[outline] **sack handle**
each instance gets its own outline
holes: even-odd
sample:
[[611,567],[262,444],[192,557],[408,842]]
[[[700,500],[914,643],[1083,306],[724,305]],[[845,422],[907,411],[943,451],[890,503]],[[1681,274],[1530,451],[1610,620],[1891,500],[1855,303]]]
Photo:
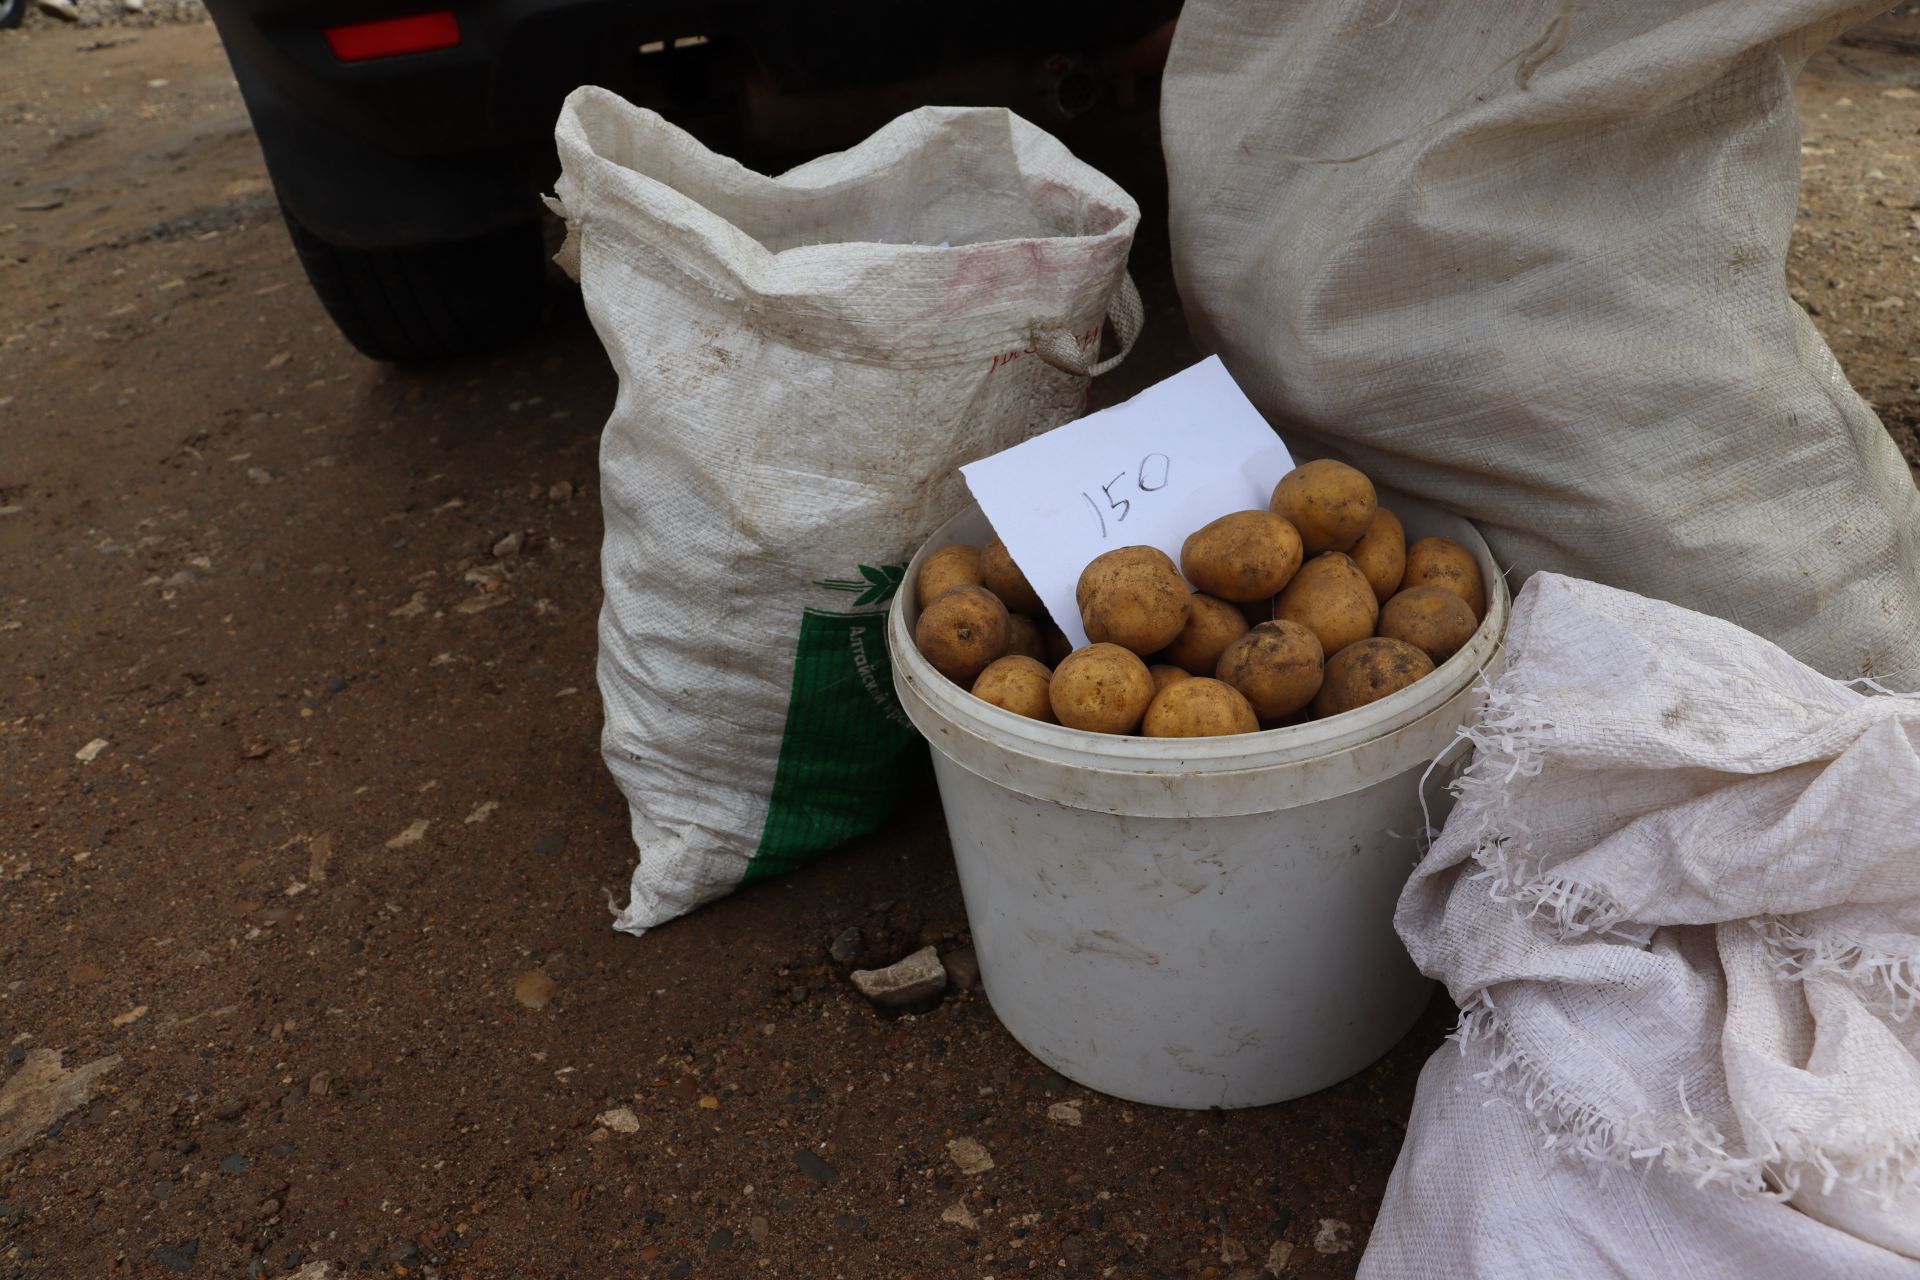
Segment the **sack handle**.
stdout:
[[1090,364],[1086,362],[1078,342],[1068,333],[1061,331],[1035,336],[1032,343],[1034,353],[1049,365],[1075,376],[1099,376],[1119,365],[1129,354],[1144,325],[1144,307],[1136,286],[1129,273],[1123,273],[1119,287],[1109,304],[1107,320],[1112,326],[1120,348],[1113,356]]

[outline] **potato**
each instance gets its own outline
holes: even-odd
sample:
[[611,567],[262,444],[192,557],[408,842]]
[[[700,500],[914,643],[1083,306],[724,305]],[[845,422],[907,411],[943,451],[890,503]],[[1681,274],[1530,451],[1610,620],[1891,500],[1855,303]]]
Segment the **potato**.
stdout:
[[1323,655],[1319,642],[1308,628],[1291,621],[1270,621],[1257,625],[1227,648],[1218,662],[1217,678],[1239,690],[1261,720],[1282,720],[1309,705],[1321,686]]
[[1189,536],[1183,545],[1180,562],[1183,573],[1199,591],[1238,604],[1275,596],[1299,568],[1304,554],[1300,535],[1289,522],[1272,512],[1250,510],[1223,515]]
[[1149,672],[1154,682],[1155,696],[1171,684],[1192,679],[1192,674],[1178,666],[1168,664],[1157,664],[1149,667]]
[[998,659],[988,665],[971,687],[973,694],[985,701],[1019,715],[1049,723],[1056,723],[1049,696],[1051,674],[1044,664],[1030,657],[1010,655]]
[[1107,567],[1093,586],[1082,608],[1082,620],[1089,639],[1095,643],[1116,643],[1140,656],[1155,653],[1171,644],[1184,629],[1192,610],[1189,588],[1164,554],[1155,551],[1154,558],[1141,557]]
[[1377,601],[1383,604],[1397,591],[1405,569],[1406,545],[1404,526],[1392,512],[1384,508],[1376,508],[1360,539],[1348,553],[1369,581]]
[[1326,664],[1324,683],[1312,703],[1315,718],[1325,718],[1368,705],[1410,685],[1435,670],[1433,661],[1421,650],[1402,640],[1375,637],[1359,641],[1339,651]]
[[1284,476],[1274,490],[1269,510],[1292,524],[1301,536],[1306,557],[1314,557],[1329,551],[1347,551],[1355,545],[1363,534],[1378,502],[1371,480],[1349,465],[1328,459],[1306,463]]
[[1154,695],[1154,683],[1145,663],[1133,652],[1112,643],[1097,643],[1072,653],[1057,666],[1050,684],[1050,704],[1059,723],[1072,728],[1114,734],[1131,734],[1138,726]]
[[1307,562],[1275,602],[1275,619],[1297,622],[1311,630],[1326,654],[1335,653],[1348,645],[1373,634],[1380,607],[1364,574],[1346,554],[1330,551]]
[[995,535],[980,553],[979,568],[981,584],[1001,599],[1011,612],[1033,616],[1044,616],[1046,608],[1022,572],[1012,559],[1003,541]]
[[968,689],[988,665],[1008,652],[1010,625],[1008,612],[998,598],[979,585],[954,586],[932,602],[921,614],[915,628],[915,644],[930,663],[946,677]]
[[1479,625],[1471,609],[1459,596],[1441,586],[1416,586],[1397,593],[1383,606],[1377,632],[1382,637],[1404,641],[1423,651],[1436,664],[1443,663],[1471,639]]
[[982,585],[981,552],[976,548],[964,545],[951,545],[932,552],[922,564],[916,583],[915,596],[918,607],[924,610],[945,591],[964,585]]
[[1182,668],[1194,676],[1213,677],[1221,652],[1250,629],[1246,620],[1234,605],[1202,593],[1190,595],[1190,612],[1188,621],[1174,641],[1159,654],[1161,661]]
[[1008,654],[1028,657],[1045,664],[1047,657],[1046,638],[1039,625],[1023,614],[1010,614]]
[[1141,563],[1161,565],[1178,576],[1178,569],[1170,558],[1155,547],[1141,545],[1121,548],[1099,555],[1085,567],[1076,587],[1076,605],[1084,611],[1095,589],[1123,567]]
[[1194,678],[1175,683],[1154,697],[1145,714],[1142,730],[1144,736],[1162,738],[1194,738],[1258,732],[1259,723],[1248,700],[1232,686],[1211,678]]
[[1485,586],[1478,562],[1470,551],[1456,540],[1440,536],[1422,538],[1408,548],[1405,571],[1401,584],[1401,590],[1416,586],[1430,585],[1444,588],[1459,596],[1473,610],[1476,620],[1484,617],[1486,606]]

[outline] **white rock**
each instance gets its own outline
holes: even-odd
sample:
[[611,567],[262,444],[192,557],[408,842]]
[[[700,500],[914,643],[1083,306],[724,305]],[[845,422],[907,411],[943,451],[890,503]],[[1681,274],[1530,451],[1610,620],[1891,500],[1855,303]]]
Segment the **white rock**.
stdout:
[[1324,1255],[1344,1253],[1352,1251],[1351,1228],[1346,1221],[1335,1219],[1320,1219],[1313,1242],[1315,1251]]
[[983,1145],[971,1137],[963,1137],[950,1140],[946,1147],[950,1158],[963,1173],[971,1175],[985,1172],[996,1167],[993,1158]]
[[625,1134],[632,1134],[639,1130],[640,1122],[637,1116],[630,1108],[620,1107],[601,1113],[596,1118],[596,1122],[610,1130]]
[[967,1230],[977,1229],[977,1222],[963,1202],[957,1202],[941,1212],[940,1219],[943,1223],[955,1225]]
[[419,843],[423,838],[430,825],[430,819],[415,819],[409,826],[386,842],[385,848],[396,849]]
[[947,976],[936,949],[928,945],[890,966],[875,970],[854,970],[849,977],[864,996],[877,1005],[894,1006],[910,1004],[937,996],[946,988]]
[[90,763],[96,758],[109,746],[108,740],[101,738],[95,738],[87,743],[75,753],[75,759],[83,763]]
[[1289,1264],[1295,1247],[1287,1241],[1280,1241],[1273,1244],[1268,1254],[1265,1264],[1265,1270],[1272,1276],[1280,1276]]
[[1082,1125],[1083,1119],[1077,1103],[1069,1102],[1059,1102],[1049,1105],[1047,1112],[1048,1119],[1071,1126],[1078,1127]]

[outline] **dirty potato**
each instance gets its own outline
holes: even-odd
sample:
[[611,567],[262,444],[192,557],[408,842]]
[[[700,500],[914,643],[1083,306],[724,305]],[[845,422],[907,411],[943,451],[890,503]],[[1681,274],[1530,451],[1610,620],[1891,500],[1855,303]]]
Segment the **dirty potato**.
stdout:
[[947,590],[964,585],[982,586],[981,551],[971,546],[957,544],[941,548],[929,554],[923,563],[916,583],[915,596],[918,607],[923,610]]
[[1314,557],[1329,551],[1348,551],[1361,538],[1378,503],[1373,483],[1355,468],[1333,460],[1319,460],[1302,465],[1286,475],[1275,488],[1269,509],[1293,525],[1303,542],[1305,556]]
[[1201,592],[1190,595],[1190,612],[1188,621],[1174,641],[1159,654],[1162,662],[1177,666],[1195,676],[1212,677],[1221,654],[1231,643],[1249,630],[1246,620],[1234,605]]
[[1027,656],[1009,655],[990,663],[973,684],[972,691],[976,697],[1019,715],[1049,723],[1056,722],[1049,695],[1051,674],[1043,663]]
[[1378,620],[1380,606],[1367,579],[1355,563],[1343,553],[1329,551],[1307,562],[1275,602],[1275,619],[1297,622],[1312,631],[1325,653],[1332,654],[1354,642],[1372,635]]
[[1485,586],[1478,562],[1467,548],[1453,539],[1441,536],[1419,539],[1408,548],[1401,589],[1427,585],[1442,587],[1460,597],[1473,611],[1476,620],[1484,617],[1486,605]]
[[1072,653],[1057,666],[1050,683],[1050,703],[1058,723],[1073,728],[1112,734],[1131,734],[1138,726],[1154,695],[1154,683],[1145,663],[1136,654],[1114,643],[1097,643]]
[[1383,604],[1396,592],[1404,574],[1406,559],[1406,543],[1404,526],[1392,512],[1384,508],[1376,508],[1360,539],[1348,553],[1366,577],[1378,601]]
[[1411,685],[1435,669],[1433,661],[1423,651],[1402,640],[1374,636],[1345,647],[1326,663],[1325,679],[1312,704],[1315,718],[1324,718],[1365,706]]
[[1156,696],[1171,684],[1193,678],[1191,674],[1180,667],[1169,664],[1156,664],[1149,667],[1149,671],[1154,683],[1154,691]]
[[1155,653],[1171,644],[1185,627],[1192,610],[1189,588],[1166,556],[1156,551],[1153,558],[1142,557],[1108,567],[1096,582],[1081,608],[1082,620],[1090,641],[1116,643],[1140,656]]
[[1027,657],[1045,664],[1047,660],[1046,638],[1040,627],[1032,618],[1017,613],[1009,615],[1009,635],[1008,654]]
[[1177,576],[1178,568],[1166,554],[1151,546],[1137,545],[1117,549],[1098,556],[1084,568],[1076,587],[1076,605],[1084,611],[1094,591],[1124,567],[1139,564],[1161,565]]
[[1185,576],[1201,592],[1235,603],[1251,602],[1276,596],[1302,564],[1303,546],[1300,534],[1287,520],[1268,511],[1249,510],[1223,515],[1189,536],[1183,544],[1180,563]]
[[1003,541],[997,535],[989,540],[979,557],[980,583],[1001,599],[1011,612],[1037,617],[1045,614],[1045,607],[1023,573],[1012,559]]
[[915,628],[915,643],[925,658],[946,677],[968,689],[989,664],[1008,653],[1010,618],[1001,600],[979,585],[960,585],[945,591],[922,612]]
[[1200,677],[1178,682],[1156,695],[1146,711],[1142,728],[1143,736],[1163,738],[1195,738],[1258,732],[1259,724],[1251,705],[1237,689],[1216,679]]
[[1227,648],[1218,662],[1217,678],[1238,690],[1247,700],[1262,721],[1283,720],[1309,705],[1322,684],[1323,651],[1315,635],[1305,627],[1292,621],[1270,621],[1257,625]]
[[1464,600],[1445,588],[1431,585],[1411,587],[1394,595],[1383,606],[1377,632],[1382,637],[1404,641],[1423,651],[1436,664],[1443,663],[1470,640],[1478,628],[1478,621]]

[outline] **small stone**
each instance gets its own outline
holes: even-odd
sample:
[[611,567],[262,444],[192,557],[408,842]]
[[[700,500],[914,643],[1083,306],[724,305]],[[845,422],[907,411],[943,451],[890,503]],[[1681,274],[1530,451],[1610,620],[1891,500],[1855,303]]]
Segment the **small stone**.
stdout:
[[148,1006],[139,1005],[116,1016],[111,1020],[113,1026],[118,1027],[126,1026],[138,1021],[149,1012]]
[[720,1110],[720,1100],[714,1095],[704,1095],[698,1099],[697,1106],[704,1110]]
[[948,1142],[947,1149],[950,1159],[962,1172],[970,1175],[982,1173],[995,1167],[993,1158],[983,1145],[971,1137],[959,1137]]
[[180,1274],[190,1273],[194,1270],[198,1249],[197,1239],[191,1239],[179,1244],[164,1244],[157,1247],[154,1252],[155,1259],[168,1270]]
[[851,965],[859,959],[864,940],[861,930],[857,927],[849,927],[840,933],[829,946],[829,955],[833,962],[844,965]]
[[489,800],[477,804],[462,821],[466,824],[476,824],[486,821],[489,816],[500,807],[497,801]]
[[978,1229],[976,1220],[963,1202],[957,1202],[942,1211],[940,1218],[942,1222],[957,1226],[969,1231]]
[[247,1111],[248,1101],[244,1098],[231,1098],[222,1101],[215,1106],[213,1114],[218,1121],[230,1122],[238,1119]]
[[106,971],[98,965],[91,962],[82,962],[69,971],[69,980],[71,985],[78,986],[90,985],[105,980],[108,975]]
[[630,1108],[620,1107],[600,1113],[596,1118],[596,1122],[615,1132],[630,1134],[637,1132],[641,1126],[637,1116]]
[[256,1210],[256,1216],[262,1220],[269,1219],[279,1214],[282,1206],[277,1199],[269,1198],[262,1201]]
[[1350,1225],[1341,1219],[1319,1219],[1313,1242],[1314,1250],[1324,1256],[1349,1252],[1353,1248]]
[[827,1185],[837,1179],[838,1171],[810,1149],[801,1149],[794,1157],[796,1166],[808,1177],[820,1185]]
[[409,826],[386,842],[385,847],[389,849],[398,849],[418,843],[422,840],[430,825],[430,819],[416,819]]
[[272,483],[273,477],[271,472],[266,467],[248,467],[246,474],[249,480],[258,485],[267,485]]
[[1078,1103],[1070,1102],[1058,1102],[1050,1105],[1046,1113],[1049,1120],[1075,1127],[1080,1127],[1084,1121]]
[[417,1243],[409,1240],[399,1242],[392,1246],[389,1252],[390,1260],[399,1263],[410,1262],[419,1255],[420,1249]]
[[563,480],[555,483],[548,489],[547,496],[549,501],[557,503],[570,501],[574,494],[574,486],[568,481]]
[[312,837],[308,842],[309,858],[307,872],[307,879],[310,884],[317,884],[326,881],[333,853],[333,844],[330,835],[322,834]]
[[730,1248],[734,1242],[734,1235],[732,1231],[723,1227],[717,1229],[710,1235],[707,1247],[710,1254],[723,1252]]
[[314,1072],[308,1083],[308,1093],[310,1097],[315,1098],[325,1097],[330,1092],[332,1081],[331,1073],[325,1070]]
[[110,745],[107,739],[101,738],[95,738],[75,752],[75,759],[82,763],[90,763],[95,759]]
[[547,1006],[557,990],[557,983],[542,971],[534,970],[521,975],[514,981],[513,994],[517,1002],[530,1009],[541,1009]]
[[748,1229],[751,1240],[756,1244],[762,1244],[767,1240],[770,1230],[769,1220],[763,1216],[753,1216],[749,1221]]
[[936,949],[924,947],[892,965],[878,970],[854,970],[849,977],[856,988],[874,1004],[889,1007],[912,1004],[936,997],[944,991],[948,977]]
[[246,1173],[250,1167],[250,1161],[245,1155],[235,1153],[222,1158],[218,1163],[222,1171],[231,1174],[239,1174]]
[[947,953],[941,957],[952,989],[959,992],[971,991],[980,985],[980,970],[975,948],[970,944]]
[[1248,1254],[1243,1244],[1234,1238],[1223,1234],[1221,1239],[1220,1256],[1223,1263],[1233,1265],[1246,1261]]
[[509,559],[519,555],[524,545],[524,535],[517,530],[509,533],[494,543],[491,549],[492,555],[498,559]]
[[1272,1276],[1280,1276],[1289,1264],[1295,1247],[1287,1241],[1278,1241],[1273,1244],[1269,1251],[1265,1264],[1265,1270]]
[[179,590],[193,585],[197,580],[196,576],[189,570],[182,569],[165,578],[161,585],[165,588],[172,590]]

